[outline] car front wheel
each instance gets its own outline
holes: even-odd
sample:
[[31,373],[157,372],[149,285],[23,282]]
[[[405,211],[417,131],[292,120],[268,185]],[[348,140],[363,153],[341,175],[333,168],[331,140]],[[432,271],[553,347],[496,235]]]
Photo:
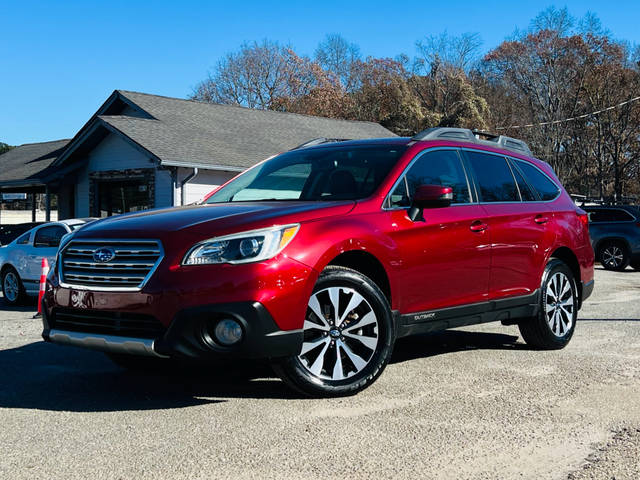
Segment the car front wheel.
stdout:
[[538,315],[530,319],[525,320],[519,323],[519,329],[526,343],[534,348],[548,350],[564,348],[569,342],[573,335],[576,325],[578,301],[576,284],[573,274],[567,265],[559,259],[552,259],[547,265],[542,277],[540,296],[540,303]]
[[367,277],[351,269],[330,265],[322,273],[309,300],[304,323],[304,338],[300,354],[273,362],[273,368],[286,384],[304,395],[320,397],[352,395],[365,388],[377,379],[389,361],[395,340],[392,316],[388,301],[376,284]]
[[25,294],[22,282],[16,270],[12,268],[7,268],[2,275],[2,289],[4,298],[7,303],[11,305],[18,305],[24,301]]

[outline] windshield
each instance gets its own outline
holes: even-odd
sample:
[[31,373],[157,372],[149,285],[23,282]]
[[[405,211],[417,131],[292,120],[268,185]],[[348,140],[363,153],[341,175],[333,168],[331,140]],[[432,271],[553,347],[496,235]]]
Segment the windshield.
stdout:
[[297,200],[309,201],[350,200],[366,198],[374,192],[408,147],[399,145],[379,145],[375,146],[340,146],[287,152],[263,163],[245,172],[207,199],[205,203],[214,203],[248,201]]

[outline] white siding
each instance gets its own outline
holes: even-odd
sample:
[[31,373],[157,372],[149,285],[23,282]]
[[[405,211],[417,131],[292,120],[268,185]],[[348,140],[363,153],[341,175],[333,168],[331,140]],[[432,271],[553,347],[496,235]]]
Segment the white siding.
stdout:
[[155,184],[155,208],[169,207],[174,205],[172,196],[173,192],[173,187],[171,171],[167,169],[156,169]]
[[[186,185],[186,202],[190,203],[198,201],[218,186],[224,183],[238,174],[238,172],[230,172],[215,170],[207,170],[199,169],[199,174]],[[180,184],[183,179],[192,173],[193,169],[182,168],[178,168],[178,180],[175,191],[174,199],[176,205],[181,205],[181,191]]]
[[150,158],[134,147],[130,143],[119,136],[110,134],[91,151],[88,156],[89,163],[88,164],[89,172],[99,171],[118,170],[141,168],[150,168],[156,165]]
[[[78,182],[75,188],[76,192],[75,214],[76,218],[86,217],[90,215],[89,208],[90,203],[89,194],[89,173],[98,171],[121,170],[155,167],[156,163],[127,141],[115,134],[109,134],[83,159],[77,160],[87,165],[78,172]],[[156,203],[161,196],[161,206],[170,205],[171,187],[170,179],[168,185],[163,186],[164,192],[158,190],[156,185]]]
[[[89,176],[90,172],[147,168],[156,168],[158,164],[118,135],[110,134],[91,151],[85,159],[77,160],[83,162],[87,165],[78,172],[78,182],[75,186],[76,201],[75,206],[75,217],[89,217]],[[155,174],[155,207],[168,207],[174,205],[181,205],[181,193],[180,182],[193,172],[192,168],[178,168],[178,180],[174,189],[171,170],[158,168]],[[218,186],[232,178],[239,173],[216,170],[206,170],[200,169],[198,175],[186,185],[186,203],[192,203],[198,201]]]

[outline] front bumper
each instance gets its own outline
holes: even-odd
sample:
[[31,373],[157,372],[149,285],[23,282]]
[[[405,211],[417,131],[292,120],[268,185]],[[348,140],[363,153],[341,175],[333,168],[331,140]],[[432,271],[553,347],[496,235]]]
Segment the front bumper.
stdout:
[[[282,254],[267,262],[237,265],[190,266],[173,266],[168,261],[161,264],[141,291],[102,291],[98,289],[61,286],[55,267],[48,278],[42,305],[44,327],[43,336],[47,341],[82,346],[105,351],[151,355],[195,357],[227,357],[264,358],[288,356],[299,352],[302,342],[302,328],[308,300],[318,275],[307,266]],[[244,333],[243,340],[233,347],[225,347],[202,339],[202,327],[207,322],[214,322],[223,317],[231,317],[240,323]]]
[[[155,338],[136,337],[114,334],[104,331],[95,331],[97,327],[86,328],[87,318],[91,318],[92,311],[78,311],[76,323],[57,321],[57,310],[43,308],[43,339],[53,343],[83,347],[107,352],[160,357],[180,357],[206,359],[229,357],[252,358],[276,358],[298,354],[302,344],[303,330],[280,330],[267,310],[258,302],[241,302],[234,303],[208,305],[185,309],[179,312],[167,330]],[[206,335],[207,329],[223,318],[232,318],[241,324],[243,332],[242,341],[232,346],[225,346],[211,341],[211,337]],[[127,324],[127,315],[123,314],[117,317],[121,324]],[[116,324],[110,327],[118,334]]]
[[54,329],[48,329],[43,334],[45,340],[55,343],[66,345],[88,348],[105,352],[122,353],[141,356],[166,357],[155,350],[155,341],[149,339],[115,336],[105,334],[87,333]]

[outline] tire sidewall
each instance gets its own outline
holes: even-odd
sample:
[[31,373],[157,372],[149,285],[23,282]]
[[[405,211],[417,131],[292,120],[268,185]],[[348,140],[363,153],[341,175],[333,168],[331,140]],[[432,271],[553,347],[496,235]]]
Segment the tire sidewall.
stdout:
[[[573,273],[565,263],[560,260],[554,259],[548,263],[545,269],[541,283],[540,306],[540,311],[538,315],[538,319],[543,325],[542,333],[546,342],[552,345],[556,348],[561,348],[567,345],[571,339],[575,331],[578,314],[578,292],[576,282]],[[556,336],[552,331],[548,323],[546,312],[547,293],[546,291],[549,280],[559,271],[568,277],[572,287],[573,304],[574,306],[572,317],[572,324],[569,330],[561,337]]]
[[393,318],[388,302],[382,292],[370,279],[352,270],[342,268],[340,269],[328,269],[323,272],[314,287],[312,295],[321,290],[331,287],[344,287],[354,289],[368,301],[375,313],[378,321],[378,344],[366,367],[361,371],[349,378],[337,381],[319,378],[309,372],[297,355],[284,360],[284,367],[297,379],[297,383],[303,382],[300,386],[307,393],[311,391],[318,395],[346,395],[355,393],[371,383],[382,373],[391,356],[395,339],[395,330]]

